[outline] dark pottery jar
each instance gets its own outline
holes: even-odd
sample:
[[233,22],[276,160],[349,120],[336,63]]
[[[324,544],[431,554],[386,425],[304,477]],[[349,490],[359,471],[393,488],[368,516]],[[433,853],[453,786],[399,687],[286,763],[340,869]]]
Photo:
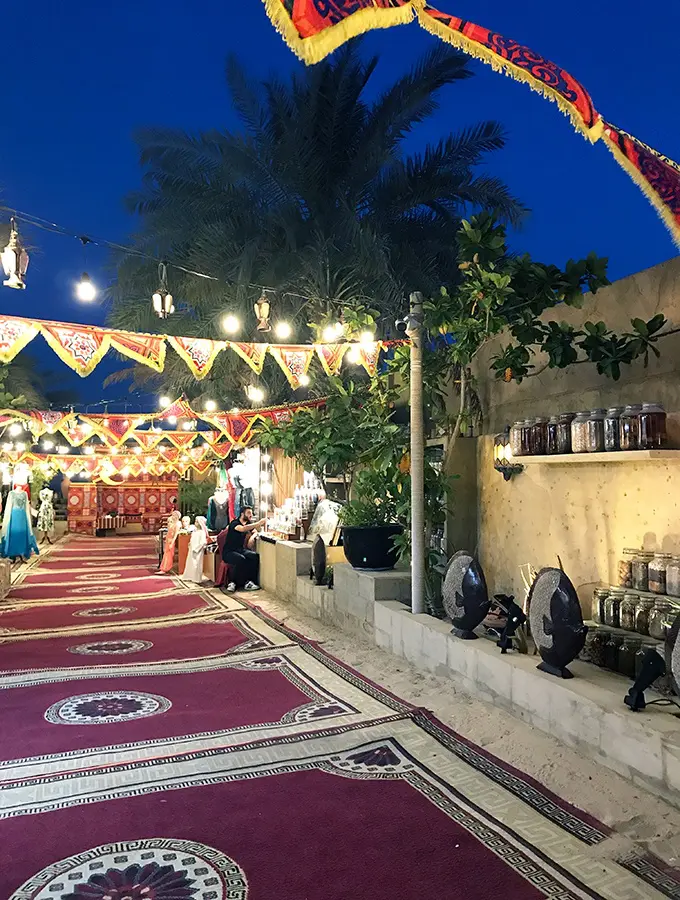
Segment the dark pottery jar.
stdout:
[[549,455],[555,455],[560,453],[558,439],[559,417],[555,416],[549,418],[546,428],[546,453]]
[[595,409],[590,411],[586,424],[586,452],[592,453],[604,451],[604,421],[606,413],[606,409]]
[[642,409],[642,404],[632,404],[626,406],[620,416],[619,423],[619,441],[621,450],[636,450],[640,449],[640,416]]
[[547,429],[548,419],[545,417],[538,417],[533,420],[531,430],[531,437],[532,455],[541,456],[546,455],[547,443]]
[[619,612],[621,628],[630,631],[635,631],[635,616],[637,604],[639,601],[639,595],[631,593],[626,593],[621,603]]
[[623,411],[624,407],[612,407],[607,410],[604,421],[604,450],[608,452],[620,450],[620,438],[619,434],[620,422],[620,417]]
[[636,605],[635,618],[635,629],[638,634],[645,636],[649,636],[649,621],[654,605],[654,599],[646,597],[640,597]]
[[619,653],[623,643],[623,638],[615,634],[611,634],[608,639],[605,645],[605,667],[610,670],[615,672],[618,671],[618,661]]
[[660,404],[654,403],[643,403],[640,415],[640,449],[647,450],[660,449],[666,441],[666,413],[664,409]]
[[591,663],[600,667],[604,667],[605,663],[605,647],[607,640],[607,633],[598,630],[594,632],[589,633],[589,642],[588,646],[590,659],[589,660]]
[[575,417],[575,413],[561,413],[558,419],[557,434],[557,453],[564,454],[573,452],[572,451],[571,424]]
[[626,676],[631,679],[635,679],[636,660],[636,656],[641,644],[640,638],[626,637],[619,652],[618,661],[618,670],[621,674]]

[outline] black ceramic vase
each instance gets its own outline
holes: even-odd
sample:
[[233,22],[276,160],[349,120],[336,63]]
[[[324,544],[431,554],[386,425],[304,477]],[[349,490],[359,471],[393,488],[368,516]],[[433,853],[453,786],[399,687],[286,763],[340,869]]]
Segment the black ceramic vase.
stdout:
[[312,546],[312,568],[315,584],[319,586],[323,584],[326,571],[327,561],[326,545],[321,535],[317,535],[314,540]]
[[530,590],[528,600],[530,625],[533,638],[542,659],[537,669],[562,678],[573,678],[572,674],[566,667],[583,649],[588,629],[584,624],[580,605],[575,588],[566,574],[559,568],[545,568],[540,570]]
[[442,596],[444,608],[453,625],[452,633],[461,639],[472,640],[478,638],[474,631],[488,615],[491,604],[483,571],[478,561],[467,551],[458,551],[450,560],[442,587]]

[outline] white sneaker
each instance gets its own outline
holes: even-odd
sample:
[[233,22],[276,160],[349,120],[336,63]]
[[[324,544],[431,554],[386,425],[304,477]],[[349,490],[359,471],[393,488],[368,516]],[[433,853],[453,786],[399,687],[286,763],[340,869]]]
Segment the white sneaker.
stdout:
[[234,582],[230,582],[227,586],[226,590],[229,592],[235,592],[236,590],[236,585]]
[[260,586],[251,581],[249,581],[245,584],[244,589],[246,591],[256,591],[260,590]]

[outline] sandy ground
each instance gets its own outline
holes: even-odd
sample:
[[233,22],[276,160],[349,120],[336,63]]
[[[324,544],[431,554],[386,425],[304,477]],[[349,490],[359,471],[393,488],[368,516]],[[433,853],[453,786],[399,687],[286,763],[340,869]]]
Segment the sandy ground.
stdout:
[[614,858],[629,854],[635,848],[652,852],[669,864],[680,868],[680,811],[594,761],[584,758],[549,735],[497,708],[463,692],[450,680],[419,671],[408,662],[380,649],[359,635],[346,635],[338,629],[306,616],[294,607],[273,598],[263,591],[246,597],[268,613],[313,640],[321,641],[327,651],[408,702],[431,710],[440,720],[460,734],[526,773],[569,802],[592,815],[615,831],[615,835],[592,850],[593,855]]

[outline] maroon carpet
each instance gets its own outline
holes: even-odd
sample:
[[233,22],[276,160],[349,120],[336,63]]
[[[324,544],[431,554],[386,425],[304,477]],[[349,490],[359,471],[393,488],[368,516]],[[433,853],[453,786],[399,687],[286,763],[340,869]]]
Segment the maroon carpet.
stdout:
[[88,555],[83,558],[65,559],[63,556],[57,559],[46,560],[40,564],[40,572],[46,572],[68,570],[76,570],[82,572],[96,571],[112,569],[117,571],[122,565],[126,568],[132,566],[158,568],[158,558],[156,554],[137,554],[133,556],[126,556],[116,560],[92,558]]
[[66,583],[50,581],[46,584],[29,584],[12,589],[7,599],[11,602],[32,601],[57,601],[65,598],[92,597],[113,598],[117,595],[152,594],[177,589],[171,578],[162,576],[126,579],[124,576],[115,578],[113,574],[106,582],[85,580],[74,583],[71,579]]
[[[122,582],[141,579],[152,575],[158,570],[158,565],[142,562],[128,569],[127,564],[123,567],[115,569],[109,568],[86,568],[78,563],[72,563],[65,569],[41,569],[32,574],[26,576],[22,584],[28,587],[36,584],[57,585],[81,585],[108,583],[113,579]],[[18,589],[21,585],[14,589]]]

